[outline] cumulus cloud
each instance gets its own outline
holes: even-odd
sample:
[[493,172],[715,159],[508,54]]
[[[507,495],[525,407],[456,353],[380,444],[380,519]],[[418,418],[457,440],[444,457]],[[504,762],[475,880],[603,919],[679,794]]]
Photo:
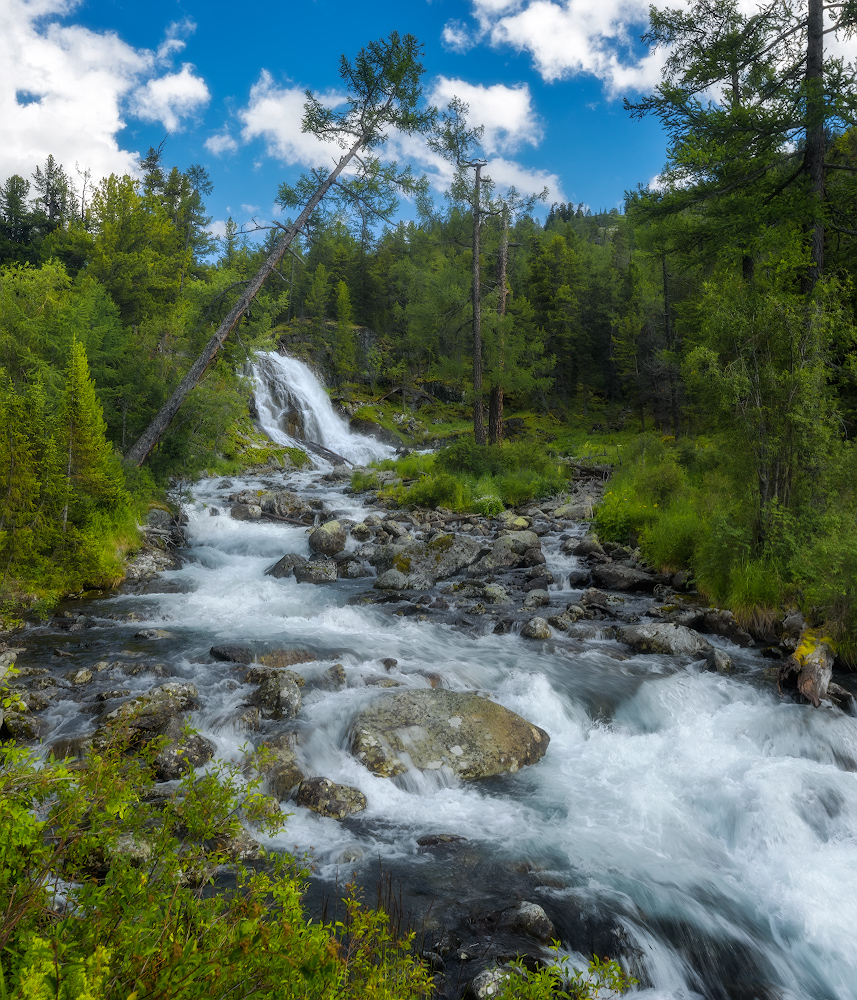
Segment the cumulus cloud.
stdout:
[[226,153],[234,152],[239,148],[239,144],[232,136],[226,127],[221,132],[211,135],[204,143],[205,148],[215,155],[220,156]]
[[474,125],[484,125],[483,147],[488,155],[499,152],[513,152],[525,144],[537,146],[542,137],[542,127],[533,107],[531,94],[528,86],[524,83],[514,86],[499,84],[488,86],[472,84],[460,79],[438,77],[429,93],[429,102],[444,108],[455,95],[469,105],[469,121]]
[[133,100],[133,110],[137,117],[145,121],[160,121],[168,131],[179,131],[182,125],[182,119],[192,115],[209,103],[210,95],[204,80],[194,74],[194,67],[186,62],[180,72],[148,80],[145,85],[136,91]]
[[[335,143],[321,141],[311,134],[300,131],[306,92],[300,87],[284,87],[277,85],[269,72],[264,69],[258,81],[252,86],[247,107],[241,110],[238,116],[242,123],[242,139],[246,142],[261,138],[265,143],[268,154],[288,163],[307,167],[328,166],[338,158],[339,148]],[[316,95],[321,102],[331,107],[341,103],[342,97],[334,93]]]
[[75,0],[4,0],[0,5],[0,119],[3,123],[3,140],[0,144],[0,178],[16,173],[26,176],[51,153],[70,170],[77,164],[92,171],[93,178],[115,173],[136,172],[140,152],[121,148],[117,138],[141,93],[150,97],[150,103],[142,106],[154,115],[157,106],[176,123],[188,107],[198,107],[202,81],[192,82],[190,70],[161,77],[166,83],[147,91],[147,82],[165,69],[164,62],[181,44],[179,34],[190,29],[188,25],[171,26],[159,54],[129,45],[111,31],[98,32],[62,21],[76,8]]

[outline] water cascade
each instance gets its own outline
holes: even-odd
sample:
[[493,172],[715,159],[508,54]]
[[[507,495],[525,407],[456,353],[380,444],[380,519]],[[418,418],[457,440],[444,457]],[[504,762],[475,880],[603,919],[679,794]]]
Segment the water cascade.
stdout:
[[[85,693],[85,702],[120,686],[134,695],[171,677],[195,682],[202,705],[190,718],[224,758],[241,759],[243,745],[259,741],[281,722],[254,731],[239,720],[254,689],[235,663],[214,662],[208,651],[216,642],[249,645],[256,655],[284,647],[310,650],[318,659],[294,667],[307,677],[301,712],[294,722],[304,771],[361,789],[369,803],[366,810],[339,823],[289,803],[287,829],[270,845],[287,850],[314,848],[318,877],[331,893],[355,872],[372,893],[380,864],[391,874],[418,926],[433,934],[525,898],[544,906],[569,952],[622,957],[643,982],[634,995],[652,1000],[849,1000],[857,998],[857,728],[854,717],[832,708],[813,709],[780,698],[761,653],[708,637],[731,654],[736,668],[727,676],[670,656],[632,654],[603,628],[583,638],[534,641],[493,631],[493,618],[470,611],[396,615],[386,606],[348,602],[371,589],[371,578],[314,586],[264,574],[286,552],[309,555],[306,529],[288,524],[232,519],[227,495],[241,489],[293,489],[359,523],[373,510],[317,473],[271,473],[268,477],[198,482],[189,501],[183,566],[140,591],[68,606],[93,618],[95,626],[72,636],[47,626],[27,643],[59,672],[51,650],[65,642],[75,668],[106,661]],[[541,763],[504,777],[468,783],[424,771],[389,779],[374,776],[347,752],[349,725],[359,711],[387,695],[389,687],[483,692],[551,734],[550,748]],[[269,353],[255,365],[259,423],[276,442],[301,444],[283,425],[287,411],[299,412],[303,435],[355,462],[385,454],[385,445],[351,434],[307,366]],[[52,739],[86,734],[97,722],[71,695],[45,711]],[[541,537],[548,568],[567,572],[575,558],[560,554],[560,532],[550,529]],[[348,686],[332,692],[316,681],[335,663],[344,666]],[[434,833],[462,839],[425,847],[419,840]],[[554,593],[562,609],[571,595]]]

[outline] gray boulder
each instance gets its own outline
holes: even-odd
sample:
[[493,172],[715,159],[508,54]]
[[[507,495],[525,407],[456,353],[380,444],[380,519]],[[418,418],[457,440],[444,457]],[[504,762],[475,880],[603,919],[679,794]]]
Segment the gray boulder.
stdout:
[[351,751],[372,773],[391,778],[412,768],[424,771],[448,768],[461,779],[470,780],[514,772],[541,759],[549,743],[549,734],[502,706],[474,693],[455,692],[442,689],[420,689],[389,695],[357,716],[352,728]]
[[510,534],[505,534],[496,539],[493,543],[489,552],[484,555],[469,567],[467,575],[473,577],[478,577],[490,574],[503,568],[518,566],[523,563],[525,554],[518,552],[514,537]]
[[538,904],[527,901],[523,901],[502,912],[501,925],[515,933],[534,938],[543,942],[548,942],[556,936],[554,925],[543,908]]
[[197,706],[198,693],[194,684],[185,682],[168,682],[143,695],[125,702],[104,717],[101,730],[133,730],[143,732],[155,732],[165,726],[175,717]]
[[396,569],[410,578],[417,577],[423,580],[437,581],[451,577],[476,561],[485,550],[481,542],[449,533],[437,535],[428,542],[412,540],[378,547],[372,555],[372,561],[380,573],[390,569]]
[[279,560],[265,571],[265,575],[271,576],[275,578],[285,578],[292,575],[296,567],[305,565],[307,561],[305,557],[297,554],[290,553],[285,555]]
[[618,638],[639,653],[654,653],[668,655],[684,655],[696,657],[705,657],[712,647],[703,637],[685,626],[669,623],[653,623],[649,624],[633,624],[619,628]]
[[594,566],[591,573],[593,581],[599,586],[610,590],[621,591],[649,591],[653,590],[658,581],[652,574],[633,568],[614,563],[607,563]]
[[187,733],[181,720],[174,717],[159,731],[159,735],[168,737],[170,742],[160,750],[154,759],[156,777],[162,781],[178,779],[193,769],[201,766],[211,760],[215,751],[214,744],[198,733]]
[[336,563],[329,559],[312,559],[300,566],[294,566],[294,576],[299,583],[322,584],[337,581],[337,568]]
[[251,702],[259,708],[263,717],[275,719],[291,719],[297,715],[301,707],[301,695],[300,688],[289,675],[291,671],[272,671],[264,677],[251,698]]
[[357,789],[350,786],[337,784],[325,777],[315,777],[301,782],[296,795],[296,803],[324,816],[339,820],[360,811],[365,810],[367,802],[364,794]]
[[373,585],[375,589],[392,591],[408,589],[408,576],[394,567],[379,574]]
[[211,647],[210,653],[216,660],[246,664],[253,662],[254,656],[252,650],[248,647],[232,644],[219,644]]
[[230,509],[230,514],[232,518],[239,520],[244,520],[257,519],[261,518],[262,512],[261,506],[254,504],[247,504],[239,503],[233,505]]
[[570,554],[581,556],[604,556],[605,553],[596,534],[590,532],[581,539],[576,541],[571,539],[563,545],[563,551]]
[[507,543],[517,555],[523,556],[531,549],[541,549],[541,542],[538,536],[533,531],[527,530],[517,530],[501,529],[500,538],[507,539]]
[[258,749],[262,751],[261,760],[258,766],[259,771],[265,779],[272,794],[278,799],[285,799],[306,777],[298,762],[297,753],[297,739],[294,733],[282,733],[262,743]]
[[262,511],[280,517],[285,517],[297,519],[303,515],[312,512],[306,501],[292,491],[278,491],[266,492],[259,498]]
[[339,521],[333,520],[321,525],[313,530],[309,536],[309,546],[312,552],[325,556],[334,556],[345,548],[347,538],[345,530]]
[[521,631],[521,637],[542,640],[552,637],[552,630],[545,619],[540,617],[535,617],[526,622]]

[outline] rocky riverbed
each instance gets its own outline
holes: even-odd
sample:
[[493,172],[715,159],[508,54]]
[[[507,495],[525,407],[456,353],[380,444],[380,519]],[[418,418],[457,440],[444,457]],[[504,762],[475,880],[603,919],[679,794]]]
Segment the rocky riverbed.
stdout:
[[[253,747],[266,747],[265,788],[291,815],[284,835],[264,842],[269,849],[315,848],[319,897],[354,870],[363,884],[374,885],[379,864],[397,887],[401,919],[413,921],[444,996],[480,991],[496,966],[516,955],[542,959],[553,936],[573,955],[621,957],[652,997],[852,997],[857,969],[844,916],[854,908],[850,873],[832,891],[841,912],[834,916],[810,887],[831,876],[831,845],[857,838],[857,749],[849,677],[821,675],[816,711],[800,693],[802,618],[793,612],[752,636],[727,612],[702,605],[684,577],[655,574],[630,548],[598,542],[586,520],[604,485],[599,470],[582,470],[568,495],[506,512],[498,518],[387,509],[374,496],[349,493],[350,469],[336,468],[324,473],[268,471],[241,480],[200,482],[176,522],[161,510],[150,515],[149,542],[120,594],[68,604],[54,620],[15,637],[0,664],[18,663],[17,688],[26,710],[7,714],[4,733],[74,755],[118,732],[141,742],[157,734],[169,739],[156,764],[166,793],[180,774],[219,757],[241,761]],[[790,833],[779,845],[769,835],[785,823]],[[250,838],[240,856],[254,855]]]

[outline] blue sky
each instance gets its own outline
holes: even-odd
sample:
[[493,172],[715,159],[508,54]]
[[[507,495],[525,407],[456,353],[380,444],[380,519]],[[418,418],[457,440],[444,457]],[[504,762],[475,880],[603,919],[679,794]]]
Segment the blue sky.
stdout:
[[[301,93],[306,86],[322,93],[336,92],[340,54],[353,55],[364,42],[395,30],[414,33],[425,46],[426,94],[440,104],[456,93],[470,103],[472,120],[485,123],[490,175],[502,185],[515,182],[518,188],[550,186],[550,199],[583,202],[595,209],[620,205],[625,190],[652,179],[663,166],[665,141],[656,121],[635,122],[623,111],[621,97],[650,90],[658,79],[662,56],[650,56],[638,43],[647,12],[647,0],[385,0],[360,4],[341,0],[259,0],[243,4],[217,0],[1,0],[0,8],[0,112],[5,138],[0,145],[0,178],[15,172],[28,176],[50,151],[70,169],[90,167],[94,176],[134,169],[140,154],[168,134],[165,163],[183,168],[195,162],[207,167],[215,187],[207,205],[218,230],[230,214],[240,223],[271,218],[277,185],[311,165],[329,163],[333,154],[299,133]],[[399,144],[395,152],[430,173],[437,189],[444,185],[435,162],[415,144]]]

